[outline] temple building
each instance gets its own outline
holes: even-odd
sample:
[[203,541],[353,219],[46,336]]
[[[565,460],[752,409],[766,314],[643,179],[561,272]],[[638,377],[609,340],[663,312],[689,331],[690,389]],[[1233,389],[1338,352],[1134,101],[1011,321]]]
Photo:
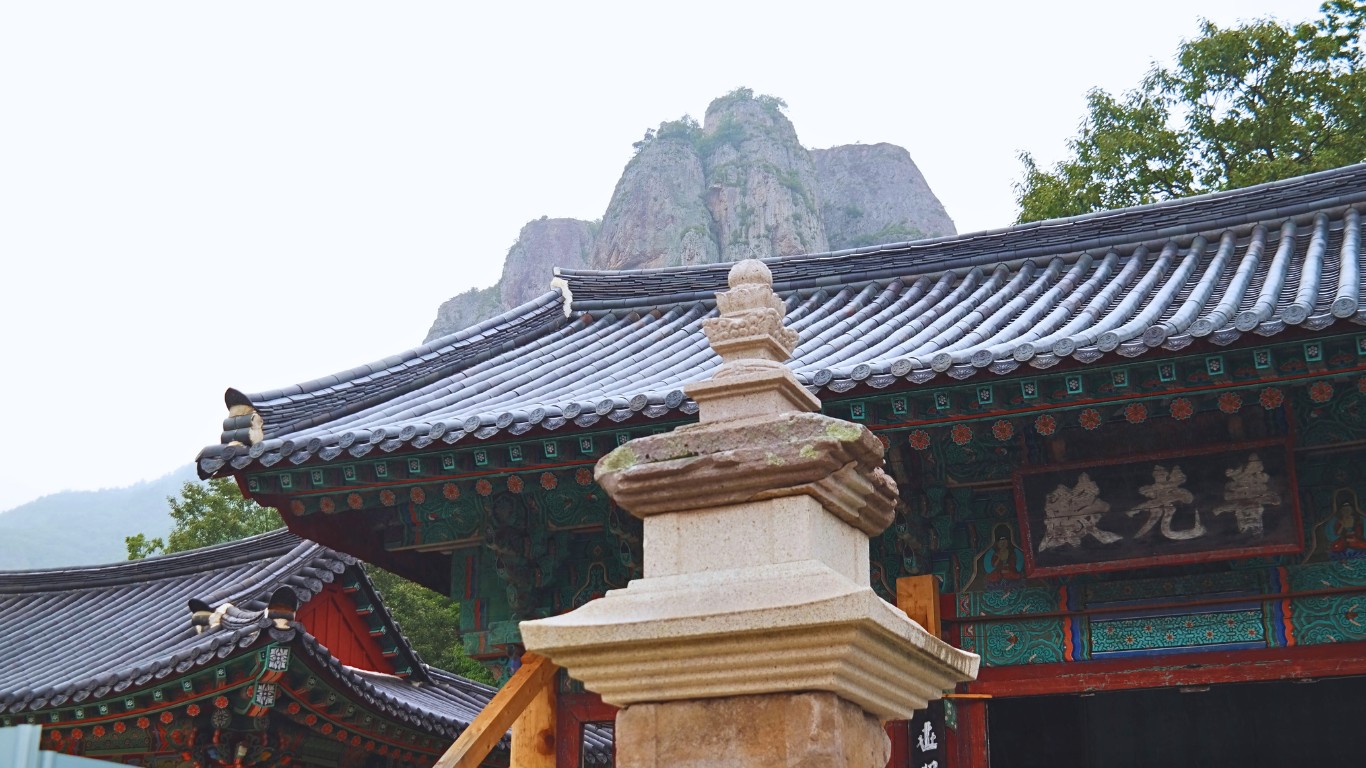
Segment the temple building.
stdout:
[[[1366,510],[1366,455],[1366,307],[1362,306],[1361,208],[1366,205],[1366,164],[1244,189],[980,233],[767,261],[799,344],[788,364],[829,415],[863,424],[881,437],[902,498],[892,527],[872,542],[871,582],[890,601],[901,577],[936,576],[943,639],[982,656],[982,671],[919,724],[892,724],[895,766],[941,766],[1345,764],[1360,752],[1351,737],[1330,736],[1366,704]],[[291,531],[449,593],[462,604],[461,628],[468,652],[503,672],[520,654],[518,621],[568,612],[641,574],[640,522],[615,507],[594,480],[594,462],[619,444],[694,421],[698,407],[682,391],[720,364],[700,330],[726,280],[727,264],[623,272],[561,271],[546,294],[510,312],[424,346],[310,382],[252,395],[228,389],[223,439],[197,458],[202,477],[235,476],[252,499],[280,509]],[[559,766],[586,763],[577,746],[582,723],[612,719],[612,710],[569,679],[560,682]]]
[[[489,701],[493,689],[425,665],[400,633],[356,559],[280,530],[228,544],[121,564],[54,570],[0,572],[0,728],[40,724],[43,750],[132,765],[183,768],[266,766],[388,768],[431,765]],[[495,752],[487,765],[507,765],[507,748]]]

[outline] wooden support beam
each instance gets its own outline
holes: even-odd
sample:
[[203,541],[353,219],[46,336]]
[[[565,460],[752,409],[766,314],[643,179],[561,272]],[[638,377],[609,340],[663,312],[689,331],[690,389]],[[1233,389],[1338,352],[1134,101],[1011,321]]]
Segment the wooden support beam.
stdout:
[[986,700],[978,699],[956,700],[957,714],[957,728],[949,730],[947,742],[947,756],[945,768],[989,768],[989,747],[987,724]]
[[[547,659],[531,653],[525,653],[522,658],[522,665],[449,749],[435,764],[434,768],[478,768],[492,750],[533,701],[540,697],[544,689],[553,688],[557,667]],[[551,757],[553,761],[553,736]]]
[[541,687],[514,723],[512,730],[510,768],[556,768],[556,743],[557,721],[556,701],[557,695],[552,665],[552,674],[547,684]]
[[940,619],[938,579],[933,574],[898,578],[896,582],[897,597],[897,607],[934,636],[941,637],[941,623]]

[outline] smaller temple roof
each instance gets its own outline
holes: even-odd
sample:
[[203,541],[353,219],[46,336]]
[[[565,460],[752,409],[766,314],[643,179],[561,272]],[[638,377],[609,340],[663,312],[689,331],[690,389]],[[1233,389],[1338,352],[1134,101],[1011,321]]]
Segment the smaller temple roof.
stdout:
[[[1366,205],[1366,163],[1238,190],[940,239],[766,260],[800,342],[788,364],[807,388],[822,398],[861,386],[876,388],[922,384],[940,376],[1007,375],[1024,364],[1038,368],[1183,349],[1196,342],[1230,345],[1247,334],[1270,336],[1298,328],[1313,332],[1344,322],[1366,323],[1361,300],[1361,206]],[[561,270],[557,289],[489,321],[393,357],[307,383],[251,395],[229,389],[221,444],[203,449],[197,467],[202,477],[289,463],[317,462],[494,435],[627,419],[696,413],[683,386],[707,378],[720,362],[702,337],[701,320],[715,314],[714,293],[724,287],[728,264],[616,272]]]
[[423,665],[376,598],[371,601],[414,673],[408,678],[359,669],[343,663],[293,618],[295,610],[345,574],[376,596],[357,560],[281,530],[217,546],[125,563],[68,569],[0,572],[0,710],[0,714],[34,711],[116,695],[188,673],[266,641],[292,642],[337,682],[374,707],[433,733],[454,738],[483,708],[494,693],[489,687]]

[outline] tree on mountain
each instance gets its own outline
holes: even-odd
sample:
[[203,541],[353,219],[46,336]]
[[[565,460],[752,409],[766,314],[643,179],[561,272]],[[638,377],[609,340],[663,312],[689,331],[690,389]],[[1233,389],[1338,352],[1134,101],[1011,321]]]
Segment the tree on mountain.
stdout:
[[399,624],[403,634],[427,664],[489,684],[495,683],[487,668],[465,653],[458,633],[460,605],[445,596],[382,569],[366,564],[366,571],[378,591],[382,593],[384,603]]
[[235,482],[227,478],[215,478],[203,483],[189,481],[182,486],[179,498],[167,497],[174,526],[166,540],[159,538],[148,539],[141,533],[125,538],[130,561],[161,552],[171,553],[228,542],[277,529],[282,526],[279,516],[273,511],[243,497]]
[[1154,67],[1137,88],[1117,97],[1098,89],[1088,93],[1088,115],[1069,144],[1070,156],[1049,169],[1041,168],[1030,153],[1021,153],[1025,177],[1016,186],[1020,222],[1067,216],[1252,185],[1366,160],[1366,70],[1361,36],[1366,25],[1366,1],[1330,0],[1321,6],[1321,18],[1293,25],[1265,19],[1226,29],[1204,21],[1199,37],[1181,44],[1173,68]]
[[[160,553],[168,554],[232,541],[281,528],[282,523],[276,512],[243,497],[236,483],[228,478],[215,478],[202,483],[192,481],[184,483],[179,497],[167,497],[174,526],[167,539],[149,538],[141,533],[125,538],[129,561]],[[458,632],[459,605],[446,597],[367,563],[366,572],[384,597],[384,603],[401,627],[404,634],[426,663],[486,683],[494,682],[487,670],[463,651]]]

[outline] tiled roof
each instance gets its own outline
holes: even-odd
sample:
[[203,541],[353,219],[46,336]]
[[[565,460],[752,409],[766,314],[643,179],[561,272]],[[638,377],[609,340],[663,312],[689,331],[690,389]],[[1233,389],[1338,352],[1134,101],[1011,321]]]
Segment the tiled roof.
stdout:
[[[1201,337],[1222,346],[1250,332],[1267,337],[1294,326],[1318,331],[1340,321],[1366,322],[1361,303],[1361,214],[1366,201],[1366,163],[1234,191],[948,238],[770,260],[776,290],[787,300],[787,325],[799,331],[801,342],[789,364],[813,393],[842,392],[862,384],[882,389],[903,380],[917,385],[943,375],[959,379],[982,373],[1006,374],[1023,365],[1045,368],[1069,358],[1088,364],[1108,355],[1137,356],[1154,349],[1180,350]],[[228,405],[250,405],[263,421],[263,439],[252,441],[246,429],[250,415],[227,420],[222,445],[207,447],[198,458],[201,475],[220,474],[287,460],[295,464],[458,440],[625,418],[696,412],[682,385],[706,378],[719,362],[701,332],[701,319],[715,313],[714,292],[724,287],[728,264],[621,272],[561,271],[562,288],[479,326],[369,366],[284,390],[248,395],[229,389]]]
[[[126,563],[59,570],[0,572],[0,713],[38,710],[100,698],[199,668],[256,643],[264,633],[277,642],[292,641],[317,662],[331,670],[334,680],[380,710],[432,733],[453,737],[476,716],[494,693],[489,688],[422,665],[405,645],[402,649],[422,672],[414,680],[367,672],[343,665],[297,623],[286,630],[276,629],[267,616],[267,602],[278,589],[290,589],[301,605],[350,568],[364,581],[356,560],[281,530],[218,546]],[[199,634],[191,624],[191,599],[221,611],[221,621]]]

